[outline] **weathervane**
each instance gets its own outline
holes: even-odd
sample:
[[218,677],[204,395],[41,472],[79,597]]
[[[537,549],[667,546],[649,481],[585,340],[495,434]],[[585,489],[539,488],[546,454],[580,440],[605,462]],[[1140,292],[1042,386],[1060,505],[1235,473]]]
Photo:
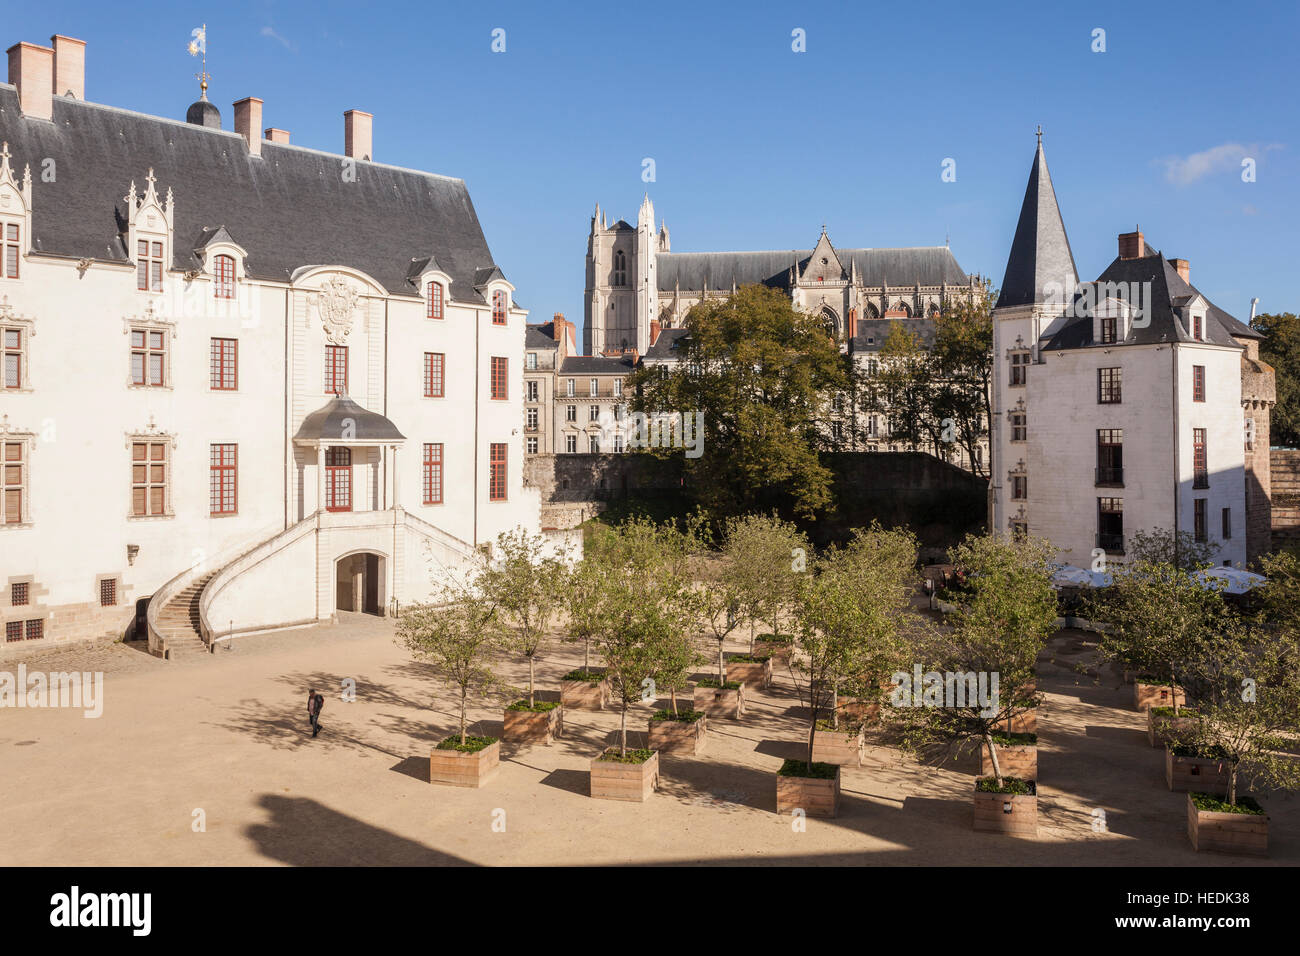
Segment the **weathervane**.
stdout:
[[192,30],[192,38],[187,47],[190,56],[202,56],[202,71],[194,75],[200,82],[201,100],[207,100],[206,93],[210,76],[206,69],[206,23],[202,27]]

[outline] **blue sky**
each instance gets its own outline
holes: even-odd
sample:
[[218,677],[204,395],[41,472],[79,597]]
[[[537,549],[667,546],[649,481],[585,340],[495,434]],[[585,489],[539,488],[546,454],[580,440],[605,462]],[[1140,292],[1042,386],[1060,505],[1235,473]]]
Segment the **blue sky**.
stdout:
[[[195,96],[197,62],[184,52],[191,28],[207,21],[211,94],[230,129],[233,101],[249,94],[265,99],[265,125],[288,128],[299,145],[342,151],[342,111],[355,107],[375,113],[375,159],[465,178],[498,263],[537,322],[560,310],[581,326],[586,236],[594,204],[632,220],[645,189],[670,227],[674,251],[811,247],[824,220],[834,244],[850,247],[942,244],[947,236],[962,267],[1001,280],[1039,125],[1081,278],[1093,278],[1115,257],[1116,235],[1139,224],[1153,246],[1191,261],[1192,281],[1217,304],[1245,319],[1253,295],[1263,311],[1300,311],[1296,264],[1300,169],[1294,52],[1300,37],[1300,4],[1258,4],[848,3],[426,3],[226,1],[220,4],[11,4],[5,15],[5,44],[63,33],[87,40],[87,99],[179,119]],[[1241,157],[1256,160],[1256,182],[1242,182]],[[642,160],[654,158],[656,182],[642,182]],[[792,51],[794,29],[806,31],[806,53]],[[505,53],[490,49],[496,28],[505,30]],[[955,182],[940,179],[947,158],[955,160]],[[1105,30],[1105,52],[1093,52],[1095,29]]]

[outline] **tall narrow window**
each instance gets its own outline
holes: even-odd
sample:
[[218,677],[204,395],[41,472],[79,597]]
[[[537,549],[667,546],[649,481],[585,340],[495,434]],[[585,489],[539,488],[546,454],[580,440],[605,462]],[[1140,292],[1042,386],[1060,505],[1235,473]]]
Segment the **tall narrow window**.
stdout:
[[1117,334],[1117,319],[1112,316],[1108,317],[1103,317],[1099,320],[1101,339],[1101,344],[1112,344],[1116,342]]
[[1206,442],[1206,428],[1193,428],[1193,488],[1200,489],[1205,489],[1209,487],[1208,476],[1208,464]]
[[1010,369],[1009,386],[1025,386],[1026,378],[1030,357],[1029,352],[1017,352],[1010,355]]
[[[1027,414],[1023,412],[1010,412],[1011,438],[1009,439],[1013,442],[1025,442],[1027,439]],[[871,435],[875,437],[875,416],[872,416],[872,428]]]
[[508,360],[504,357],[492,357],[490,369],[490,398],[494,400],[506,400],[508,396]]
[[4,511],[3,520],[5,524],[21,524],[24,520],[24,503],[27,474],[23,442],[5,442],[3,446],[3,483]]
[[348,382],[348,346],[325,345],[325,394],[342,395],[347,394]]
[[5,388],[16,389],[21,388],[23,379],[24,331],[20,328],[3,328],[0,332],[0,343],[3,347],[3,384]]
[[589,393],[591,397],[597,397],[599,394],[599,380],[595,378],[589,379]]
[[131,334],[131,373],[133,385],[159,387],[165,385],[166,353],[166,335],[163,331],[148,329],[132,329]]
[[566,393],[567,397],[573,397],[576,393],[576,379],[567,379],[566,384]]
[[1021,475],[1013,475],[1011,478],[1011,498],[1014,500],[1023,500],[1027,499],[1027,476]]
[[624,251],[620,250],[615,252],[614,259],[613,286],[625,286],[627,283],[627,278],[626,257]]
[[210,386],[212,390],[237,390],[238,385],[237,366],[237,340],[232,338],[214,338],[211,341],[210,372]]
[[616,398],[622,396],[623,388],[623,379],[617,377],[613,382],[613,394]]
[[226,255],[220,255],[215,258],[214,265],[214,297],[224,299],[235,299],[235,262],[233,257]]
[[597,435],[589,435],[589,453],[600,453],[599,438]]
[[1231,509],[1226,507],[1222,509],[1221,521],[1222,520],[1221,536],[1223,540],[1230,540],[1232,536],[1231,515]]
[[593,404],[589,406],[589,422],[598,422],[600,417],[600,405],[596,404]]
[[539,401],[539,393],[538,382],[535,380],[530,380],[526,382],[526,400],[530,402],[535,402]]
[[138,290],[159,292],[163,290],[163,242],[157,241],[139,240],[137,246],[137,286]]
[[429,282],[427,286],[427,292],[428,308],[427,316],[429,319],[442,320],[444,316],[443,311],[443,292],[441,284],[434,282]]
[[435,353],[425,352],[424,357],[424,397],[444,397],[444,353]]
[[1205,366],[1197,365],[1193,367],[1193,402],[1205,402],[1205,395],[1206,391],[1205,386]]
[[566,453],[573,454],[577,452],[577,436],[573,434],[569,434],[565,436]]
[[507,308],[506,301],[507,298],[504,290],[498,290],[493,293],[492,302],[492,320],[493,324],[500,325],[506,324],[506,312]]
[[132,516],[153,516],[166,514],[168,487],[168,467],[166,442],[133,442],[132,447]]
[[576,423],[577,419],[577,405],[566,405],[566,422]]
[[1193,317],[1193,325],[1192,336],[1194,340],[1201,341],[1203,336],[1202,333],[1202,317],[1198,315]]
[[326,510],[330,512],[350,512],[352,508],[352,471],[351,448],[333,446],[326,449]]
[[1096,485],[1122,487],[1124,482],[1123,469],[1123,429],[1098,429],[1097,434],[1097,458]]
[[100,580],[100,606],[116,606],[118,602],[117,593],[117,581],[114,577]]
[[423,503],[427,505],[443,503],[443,443],[425,443],[423,450],[423,472],[422,479]]
[[237,444],[211,444],[210,449],[210,514],[214,516],[219,515],[231,515],[237,513]]
[[1098,498],[1098,525],[1097,546],[1109,553],[1124,553],[1123,535],[1123,500],[1119,498]]
[[489,501],[504,501],[507,497],[507,443],[491,443],[489,461]]
[[1208,537],[1207,524],[1207,499],[1203,498],[1195,498],[1194,503],[1194,540],[1197,542],[1206,542]]
[[1122,402],[1122,369],[1117,367],[1098,369],[1098,404],[1118,404]]
[[0,278],[19,279],[20,257],[20,226],[15,223],[4,223],[3,241],[0,244],[3,254],[0,258]]
[[539,422],[539,410],[533,406],[526,409],[526,430],[534,431],[537,430]]

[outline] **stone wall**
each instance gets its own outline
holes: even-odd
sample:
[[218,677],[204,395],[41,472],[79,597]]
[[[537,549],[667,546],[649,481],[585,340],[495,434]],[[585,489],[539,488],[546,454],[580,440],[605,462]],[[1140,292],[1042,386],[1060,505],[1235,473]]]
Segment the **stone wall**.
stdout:
[[1275,549],[1291,544],[1300,544],[1300,449],[1272,449],[1270,454],[1272,501],[1272,515],[1271,524],[1273,545]]

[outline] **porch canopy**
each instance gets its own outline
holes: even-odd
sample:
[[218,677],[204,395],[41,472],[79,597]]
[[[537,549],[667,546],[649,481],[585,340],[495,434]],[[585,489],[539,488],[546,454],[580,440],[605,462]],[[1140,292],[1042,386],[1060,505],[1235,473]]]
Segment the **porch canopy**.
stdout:
[[387,417],[364,408],[345,394],[339,394],[325,405],[306,416],[294,438],[295,443],[305,445],[391,445],[403,443],[406,438]]

